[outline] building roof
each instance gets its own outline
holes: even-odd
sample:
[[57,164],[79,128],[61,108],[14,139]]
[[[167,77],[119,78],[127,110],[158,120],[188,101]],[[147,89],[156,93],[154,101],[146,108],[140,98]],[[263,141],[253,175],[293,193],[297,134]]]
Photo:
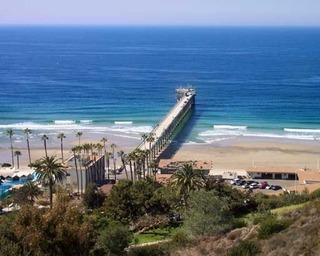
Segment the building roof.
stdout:
[[167,185],[170,181],[172,174],[156,174],[156,181],[162,184]]
[[161,159],[159,163],[158,168],[163,169],[178,169],[182,164],[187,163],[191,163],[193,167],[194,170],[210,170],[211,168],[211,162],[209,161],[190,160],[185,161],[181,160],[163,159]]
[[301,184],[302,181],[303,183],[314,182],[320,182],[320,172],[318,171],[313,170],[309,170],[303,171],[305,170],[299,170],[297,173]]
[[251,167],[246,167],[245,170],[249,173],[293,173],[293,174],[299,171],[299,169],[290,167],[277,167],[259,166],[249,166]]
[[307,184],[303,185],[299,184],[296,186],[294,186],[286,188],[286,190],[292,192],[296,191],[300,193],[306,190],[310,193],[314,192],[315,190],[320,189],[320,183],[316,183],[314,184]]

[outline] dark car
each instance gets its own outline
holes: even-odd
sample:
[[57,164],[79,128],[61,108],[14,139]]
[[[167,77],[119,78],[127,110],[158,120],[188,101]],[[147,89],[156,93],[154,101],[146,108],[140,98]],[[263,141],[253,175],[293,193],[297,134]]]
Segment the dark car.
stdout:
[[240,180],[237,182],[236,183],[237,186],[241,186],[247,183],[246,182],[245,180]]
[[270,189],[274,190],[278,190],[282,189],[282,187],[278,185],[272,185]]

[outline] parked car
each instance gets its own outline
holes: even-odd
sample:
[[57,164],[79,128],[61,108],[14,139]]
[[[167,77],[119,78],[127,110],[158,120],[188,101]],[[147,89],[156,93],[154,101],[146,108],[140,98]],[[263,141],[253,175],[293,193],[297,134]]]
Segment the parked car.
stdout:
[[230,181],[231,186],[232,185],[235,185],[240,179],[234,179]]
[[236,184],[237,186],[241,186],[247,183],[246,182],[245,180],[239,180]]
[[249,184],[249,188],[253,189],[257,189],[259,186],[257,182],[253,182],[250,186]]
[[260,182],[259,189],[265,189],[268,185],[268,183],[266,182],[262,182],[261,184]]
[[251,184],[255,182],[252,180],[247,180],[243,186],[242,184],[242,188],[246,188],[245,189],[250,187]]
[[271,188],[273,190],[278,190],[282,189],[282,187],[278,185],[272,185]]

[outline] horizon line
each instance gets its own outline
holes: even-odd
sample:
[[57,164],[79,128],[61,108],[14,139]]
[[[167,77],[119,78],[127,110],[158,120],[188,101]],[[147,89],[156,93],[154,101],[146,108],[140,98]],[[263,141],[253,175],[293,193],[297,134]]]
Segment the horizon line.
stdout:
[[172,28],[176,27],[183,28],[181,27],[210,28],[320,28],[320,25],[280,25],[282,24],[276,25],[275,24],[269,25],[261,25],[263,24],[255,25],[234,25],[228,24],[230,25],[207,24],[130,24],[126,24],[94,23],[58,23],[60,24],[54,23],[0,23],[0,27],[164,27],[168,28],[172,27]]

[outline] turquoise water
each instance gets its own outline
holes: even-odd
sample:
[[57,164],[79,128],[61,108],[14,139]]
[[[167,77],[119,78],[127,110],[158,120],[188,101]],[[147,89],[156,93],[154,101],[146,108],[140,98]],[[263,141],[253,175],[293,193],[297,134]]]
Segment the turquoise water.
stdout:
[[126,27],[0,27],[0,143],[8,142],[5,133],[8,128],[13,128],[15,144],[24,143],[22,130],[28,127],[34,131],[30,141],[39,141],[40,135],[45,133],[52,137],[62,130],[68,135],[81,131],[88,134],[103,135],[108,132],[116,133],[122,136],[137,138],[144,132],[149,132],[175,103],[175,89],[181,85],[193,85],[197,92],[197,101],[196,110],[189,124],[189,132],[186,143],[209,143],[239,136],[282,139],[309,140],[320,138],[320,47],[320,28],[236,28]]
[[6,180],[1,181],[3,182],[0,186],[0,199],[2,199],[10,193],[10,188],[15,185],[24,184],[28,182],[28,180],[16,181]]

